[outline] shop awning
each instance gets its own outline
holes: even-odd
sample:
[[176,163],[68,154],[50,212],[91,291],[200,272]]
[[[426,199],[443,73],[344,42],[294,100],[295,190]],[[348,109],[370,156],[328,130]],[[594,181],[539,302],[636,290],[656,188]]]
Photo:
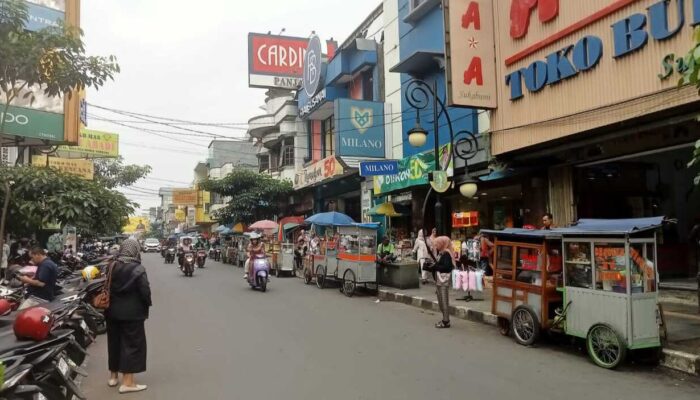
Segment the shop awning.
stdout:
[[294,223],[288,223],[283,225],[283,229],[285,232],[289,230],[293,229],[301,225],[302,224]]

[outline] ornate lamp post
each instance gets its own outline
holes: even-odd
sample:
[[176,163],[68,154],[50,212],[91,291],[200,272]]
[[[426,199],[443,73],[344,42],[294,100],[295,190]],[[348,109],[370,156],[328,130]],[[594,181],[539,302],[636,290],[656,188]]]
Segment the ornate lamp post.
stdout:
[[[408,82],[405,97],[409,105],[416,110],[416,125],[407,132],[409,143],[415,147],[421,147],[426,144],[428,132],[420,125],[420,112],[427,109],[432,105],[432,120],[434,136],[435,171],[443,171],[440,161],[439,142],[439,117],[444,114],[447,121],[447,126],[450,136],[451,151],[450,158],[457,157],[466,161],[465,175],[455,181],[461,194],[468,198],[472,198],[477,192],[477,181],[468,174],[468,161],[476,156],[478,149],[478,143],[474,134],[467,130],[462,130],[455,133],[453,129],[452,122],[446,106],[437,96],[437,83],[433,82],[432,86],[422,80],[414,79]],[[443,206],[441,201],[440,194],[431,187],[426,197],[423,207],[423,214],[425,215],[426,206],[432,192],[435,191],[435,216],[436,222],[435,226],[439,235],[445,235],[445,229],[443,225],[442,210]],[[449,162],[444,166],[446,171]]]

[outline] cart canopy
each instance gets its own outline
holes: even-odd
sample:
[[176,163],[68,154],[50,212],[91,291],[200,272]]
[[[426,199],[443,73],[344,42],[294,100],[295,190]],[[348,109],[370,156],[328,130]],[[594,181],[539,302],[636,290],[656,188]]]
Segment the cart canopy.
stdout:
[[326,226],[349,225],[356,222],[350,217],[344,214],[337,212],[326,212],[322,213],[316,214],[306,219],[305,222],[311,224]]
[[663,225],[664,217],[653,217],[649,218],[623,219],[581,219],[570,227],[560,228],[556,228],[549,230],[530,230],[518,228],[509,228],[502,230],[482,230],[481,232],[498,236],[509,236],[507,235],[526,237],[545,239],[559,239],[569,236],[596,235],[624,235],[638,233],[659,228]]

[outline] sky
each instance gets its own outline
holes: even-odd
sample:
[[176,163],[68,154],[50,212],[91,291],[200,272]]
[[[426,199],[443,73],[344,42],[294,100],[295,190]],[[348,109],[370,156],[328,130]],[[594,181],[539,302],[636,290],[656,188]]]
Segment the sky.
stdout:
[[[334,38],[341,44],[382,0],[294,0],[264,0],[252,1],[230,0],[201,0],[196,2],[179,0],[82,0],[81,21],[88,55],[116,55],[122,72],[98,90],[88,90],[88,128],[120,134],[120,152],[129,164],[149,164],[153,169],[149,177],[124,190],[130,199],[140,204],[142,210],[159,204],[157,189],[162,186],[186,187],[192,183],[195,164],[206,159],[209,140],[204,134],[180,131],[183,135],[134,129],[123,124],[153,130],[178,131],[170,127],[138,122],[132,117],[117,114],[99,107],[183,120],[212,123],[245,123],[252,117],[264,113],[259,107],[264,104],[265,90],[248,88],[247,67],[247,36],[249,32],[278,34],[284,27],[286,36],[308,37],[313,30],[323,39]],[[191,125],[191,129],[232,137],[244,137],[244,125],[237,125],[224,129]],[[117,122],[107,122],[99,119],[108,119]]]

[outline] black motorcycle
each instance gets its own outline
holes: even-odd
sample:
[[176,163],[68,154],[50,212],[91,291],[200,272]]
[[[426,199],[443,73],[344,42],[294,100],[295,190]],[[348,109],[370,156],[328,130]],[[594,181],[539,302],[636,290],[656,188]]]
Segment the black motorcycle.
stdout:
[[174,263],[176,254],[176,250],[174,248],[170,248],[166,250],[165,256],[165,260],[164,260],[166,264],[170,264]]

